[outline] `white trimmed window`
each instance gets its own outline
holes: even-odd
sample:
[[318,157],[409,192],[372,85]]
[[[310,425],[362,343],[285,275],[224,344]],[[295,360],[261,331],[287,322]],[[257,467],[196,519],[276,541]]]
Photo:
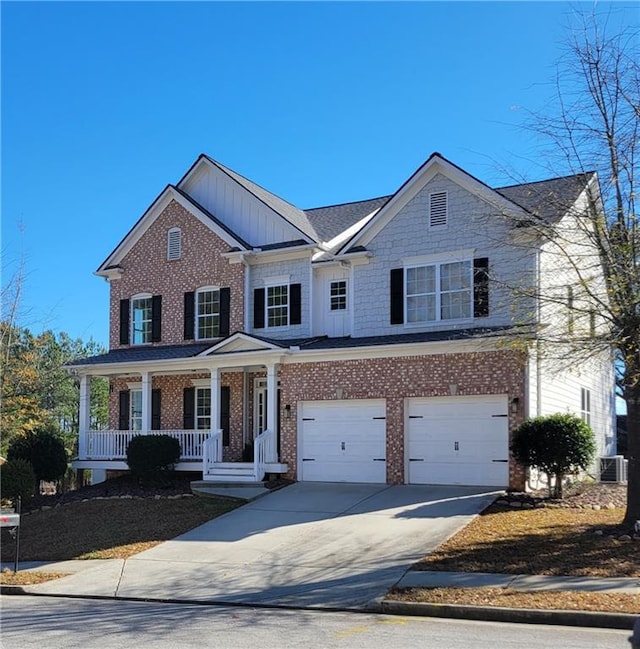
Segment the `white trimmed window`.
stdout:
[[429,225],[431,228],[442,227],[446,227],[448,219],[448,196],[446,191],[429,193]]
[[142,295],[134,296],[131,301],[131,340],[134,345],[152,343],[152,308],[153,302],[152,295]]
[[449,263],[441,263],[406,268],[406,323],[434,322],[448,320],[468,319],[473,315],[473,263],[469,260]]
[[220,290],[215,287],[206,287],[196,291],[195,301],[196,323],[196,338],[199,340],[219,337],[220,333]]
[[198,430],[209,430],[211,426],[211,388],[197,387],[195,389],[195,428]]
[[591,391],[586,388],[581,388],[581,410],[580,412],[582,420],[589,425],[591,424]]
[[135,431],[142,431],[142,389],[132,389],[130,392],[130,430]]
[[347,310],[347,284],[346,280],[337,280],[330,283],[330,310],[334,311]]
[[181,257],[181,229],[176,227],[175,227],[168,230],[167,237],[167,260],[179,260]]
[[266,305],[267,327],[271,327],[288,326],[289,322],[289,285],[280,285],[276,286],[266,286]]

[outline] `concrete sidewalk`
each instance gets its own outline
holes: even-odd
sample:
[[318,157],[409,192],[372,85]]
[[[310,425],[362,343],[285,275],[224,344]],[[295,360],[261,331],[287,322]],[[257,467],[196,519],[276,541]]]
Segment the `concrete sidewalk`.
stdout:
[[543,575],[515,575],[491,573],[470,573],[409,570],[396,585],[397,588],[487,588],[491,587],[504,588],[525,592],[542,591],[579,591],[602,592],[616,592],[628,594],[640,594],[640,578],[617,578],[583,577]]
[[[338,483],[296,483],[252,501],[182,535],[125,560],[94,563],[85,570],[67,577],[28,588],[29,592],[41,594],[285,606],[332,609],[365,610],[380,600],[414,563],[454,534],[496,498],[497,491],[480,488]],[[69,570],[77,568],[67,563]]]

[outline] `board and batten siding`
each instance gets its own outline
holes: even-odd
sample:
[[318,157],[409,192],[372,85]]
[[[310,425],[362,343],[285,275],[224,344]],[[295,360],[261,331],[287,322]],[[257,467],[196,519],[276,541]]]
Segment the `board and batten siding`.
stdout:
[[299,239],[304,236],[257,198],[217,168],[203,166],[202,170],[184,185],[183,190],[235,233],[251,245],[258,247],[264,245]]
[[[372,254],[370,264],[354,267],[353,289],[355,317],[353,336],[385,335],[418,331],[434,331],[460,328],[507,325],[517,320],[523,320],[532,309],[524,304],[519,314],[513,310],[513,294],[509,287],[528,277],[533,278],[535,270],[535,252],[508,246],[512,236],[505,220],[498,210],[441,174],[437,174],[366,246]],[[473,250],[472,258],[489,258],[489,273],[505,280],[504,286],[491,282],[489,294],[489,313],[487,317],[471,319],[458,322],[454,320],[416,325],[391,325],[389,316],[390,270],[403,267],[403,259],[460,250]],[[428,228],[429,193],[446,191],[448,198],[448,224],[446,228]]]

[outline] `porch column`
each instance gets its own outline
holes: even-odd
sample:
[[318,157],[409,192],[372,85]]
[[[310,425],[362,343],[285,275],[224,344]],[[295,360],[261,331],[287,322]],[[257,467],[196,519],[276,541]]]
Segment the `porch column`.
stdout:
[[269,364],[267,367],[267,430],[271,431],[273,435],[273,444],[270,450],[268,461],[273,462],[278,462],[277,453],[279,432],[277,428],[278,403],[277,394],[277,378],[278,364]]
[[220,429],[220,368],[215,368],[210,370],[210,389],[211,393],[210,412],[210,428],[212,434]]
[[141,373],[141,382],[142,402],[141,406],[142,416],[141,428],[144,433],[148,433],[152,429],[151,408],[151,390],[152,386],[151,375],[147,372]]
[[79,411],[79,427],[78,450],[78,457],[84,460],[87,456],[87,438],[90,426],[90,376],[85,375],[80,376]]

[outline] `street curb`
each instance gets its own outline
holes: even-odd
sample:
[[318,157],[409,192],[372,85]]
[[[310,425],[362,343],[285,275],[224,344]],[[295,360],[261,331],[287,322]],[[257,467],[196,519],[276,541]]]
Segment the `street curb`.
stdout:
[[465,605],[425,603],[419,602],[403,602],[395,600],[384,599],[380,604],[379,612],[387,614],[413,616],[437,617],[481,621],[488,621],[569,626],[592,627],[612,629],[632,630],[639,616],[632,614],[578,611],[531,609],[515,609],[500,607],[485,607]]
[[0,595],[27,595],[32,594],[27,591],[26,592],[22,586],[0,585]]

